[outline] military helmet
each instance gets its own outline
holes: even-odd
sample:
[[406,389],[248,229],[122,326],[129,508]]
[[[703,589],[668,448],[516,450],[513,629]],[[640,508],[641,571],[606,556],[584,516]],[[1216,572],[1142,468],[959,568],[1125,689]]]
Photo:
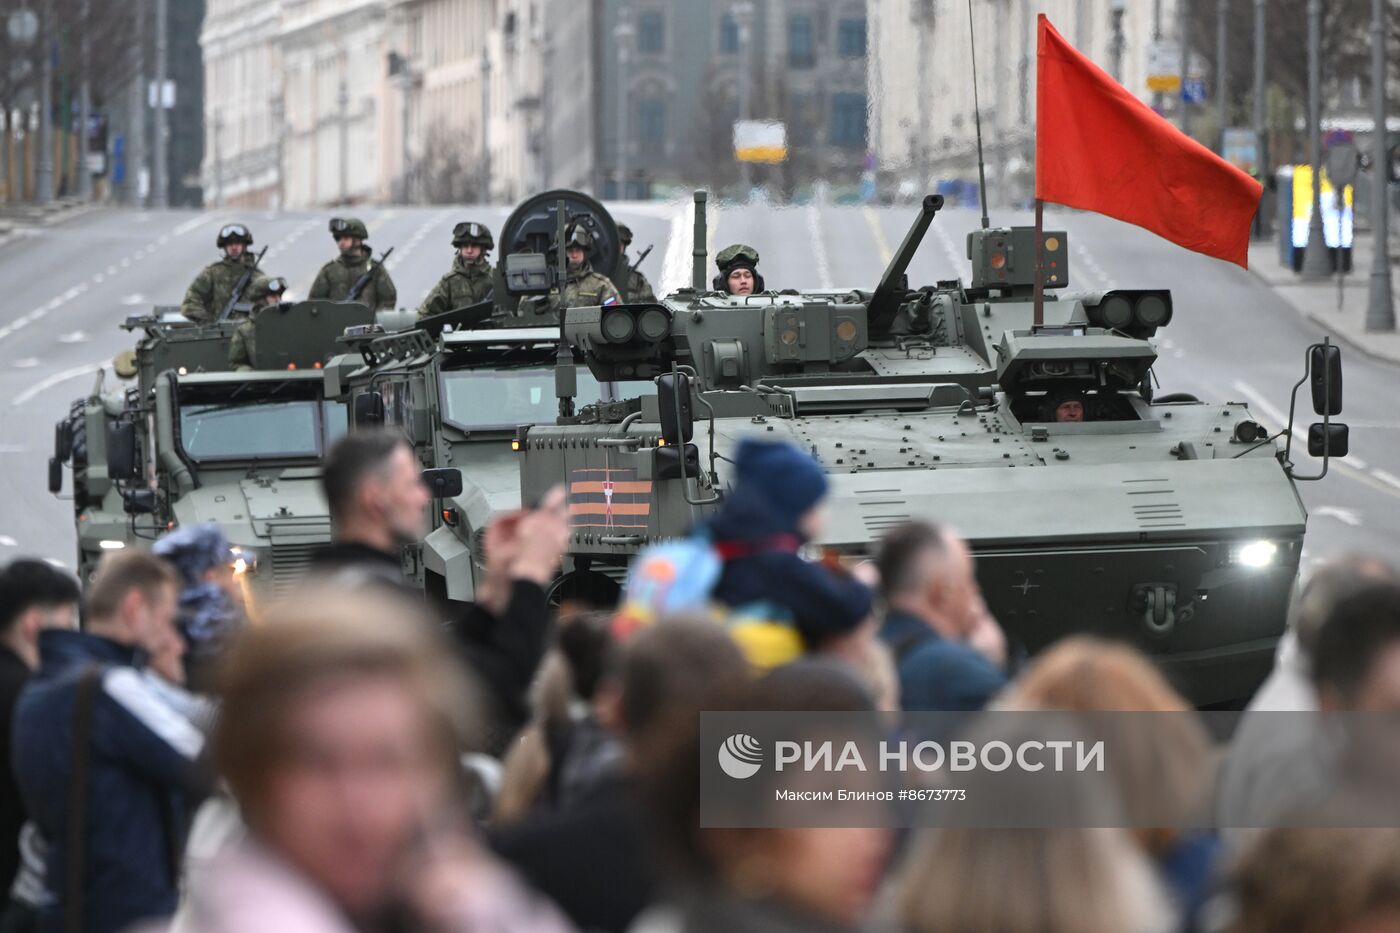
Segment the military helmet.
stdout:
[[369,236],[366,226],[362,221],[356,218],[332,218],[329,223],[329,229],[333,238],[338,239],[345,237],[367,240]]
[[247,246],[251,246],[254,241],[249,228],[242,224],[233,223],[223,226],[219,231],[216,242],[217,248],[223,249],[229,242],[240,242]]
[[255,303],[262,301],[270,295],[280,295],[285,292],[287,285],[286,279],[279,277],[260,278],[249,288],[249,300]]
[[720,291],[728,291],[727,280],[731,272],[740,268],[748,269],[754,275],[754,292],[761,292],[766,289],[763,278],[756,268],[759,261],[759,254],[757,250],[745,244],[733,244],[720,251],[715,258],[719,273],[713,280],[713,286]]
[[486,225],[474,222],[465,221],[454,225],[453,232],[452,245],[457,248],[469,245],[481,246],[486,252],[490,250],[495,246],[491,231]]
[[593,237],[583,225],[575,222],[569,225],[565,231],[565,248],[579,247],[588,252],[592,251],[594,243]]
[[732,268],[739,267],[755,268],[759,261],[759,253],[752,247],[742,243],[729,246],[720,251],[716,257],[716,264],[721,271],[727,274]]
[[624,246],[630,245],[634,238],[630,227],[624,224],[618,223],[617,228],[619,238]]

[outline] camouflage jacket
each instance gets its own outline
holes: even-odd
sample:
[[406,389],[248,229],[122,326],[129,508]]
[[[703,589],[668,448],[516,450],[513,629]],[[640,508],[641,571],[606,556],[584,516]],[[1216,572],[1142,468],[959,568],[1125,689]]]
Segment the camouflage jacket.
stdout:
[[592,269],[591,264],[585,261],[578,269],[570,269],[562,296],[563,305],[567,308],[597,305],[620,302],[622,299],[611,280]]
[[[207,266],[197,275],[188,288],[180,308],[182,315],[192,321],[203,323],[216,320],[231,296],[236,283],[253,263],[254,256],[246,252],[237,260],[225,257]],[[245,296],[255,281],[265,277],[258,271],[250,281]]]
[[253,368],[253,357],[255,350],[255,342],[253,321],[251,317],[247,317],[238,324],[230,341],[228,363],[230,370],[248,370]]
[[626,299],[628,303],[651,302],[657,301],[652,287],[646,277],[640,270],[632,269],[629,273]]
[[[370,266],[372,253],[367,249],[363,249],[358,256],[353,257],[341,254],[320,269],[307,298],[340,301],[347,301],[352,287]],[[392,309],[396,306],[397,294],[395,286],[387,270],[376,263],[374,272],[356,300],[375,310]]]
[[485,257],[467,264],[459,255],[454,257],[452,271],[442,277],[417,310],[417,317],[437,314],[476,304],[486,299],[492,293],[493,281],[491,268]]

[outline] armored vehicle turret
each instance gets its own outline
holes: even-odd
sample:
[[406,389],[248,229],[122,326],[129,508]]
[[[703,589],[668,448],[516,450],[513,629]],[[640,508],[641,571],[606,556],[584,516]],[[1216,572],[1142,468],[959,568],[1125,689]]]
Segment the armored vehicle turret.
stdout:
[[1044,307],[1035,300],[1034,230],[980,230],[969,238],[972,280],[909,288],[905,271],[942,200],[926,197],[919,216],[874,291],[808,289],[738,296],[708,292],[699,260],[692,286],[653,304],[578,308],[567,313],[563,331],[592,376],[590,385],[617,383],[616,401],[581,405],[576,416],[522,426],[516,437],[525,502],[565,484],[573,527],[569,576],[619,578],[637,549],[685,533],[724,497],[735,446],[745,437],[783,438],[810,452],[828,470],[832,521],[821,546],[850,564],[868,558],[885,532],[909,520],[934,520],[955,527],[972,545],[988,607],[1012,636],[1033,651],[1072,631],[1128,640],[1154,655],[1198,704],[1245,697],[1269,669],[1298,568],[1306,517],[1294,480],[1320,478],[1329,456],[1345,456],[1346,428],[1329,420],[1340,411],[1341,364],[1335,346],[1319,345],[1308,350],[1315,409],[1324,421],[1313,428],[1309,452],[1323,460],[1317,476],[1301,475],[1291,446],[1278,447],[1241,402],[1204,402],[1183,394],[1153,397],[1154,337],[1174,316],[1170,293],[1162,288],[1075,294],[1068,291],[1067,234],[1045,231],[1041,242]]

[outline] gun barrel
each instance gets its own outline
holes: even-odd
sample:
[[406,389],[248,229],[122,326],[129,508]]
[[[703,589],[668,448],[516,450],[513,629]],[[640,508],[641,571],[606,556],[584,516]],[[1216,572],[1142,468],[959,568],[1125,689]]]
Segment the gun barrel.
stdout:
[[868,322],[872,332],[888,328],[899,306],[900,290],[900,281],[906,272],[934,217],[944,204],[943,195],[931,194],[924,197],[919,214],[898,249],[892,257],[868,305]]

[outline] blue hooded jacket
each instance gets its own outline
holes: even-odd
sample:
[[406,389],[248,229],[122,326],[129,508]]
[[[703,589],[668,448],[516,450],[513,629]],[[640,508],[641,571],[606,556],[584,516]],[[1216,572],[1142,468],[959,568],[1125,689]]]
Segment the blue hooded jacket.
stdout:
[[734,546],[742,553],[726,560],[712,596],[733,610],[760,602],[788,612],[809,647],[816,647],[825,639],[852,631],[870,614],[873,594],[862,582],[800,557],[793,545],[802,543],[795,524],[799,516],[781,514],[754,484],[738,484],[705,530],[716,547]]
[[67,878],[69,782],[77,688],[86,671],[97,670],[101,682],[95,693],[88,765],[83,928],[91,933],[125,930],[137,922],[171,916],[177,905],[176,873],[187,828],[188,806],[206,787],[197,762],[203,750],[203,736],[188,720],[174,711],[140,672],[138,651],[101,637],[77,631],[46,630],[39,637],[41,667],[20,694],[13,725],[13,769],[29,814],[47,843],[46,884],[55,901],[40,910],[40,933],[58,933],[64,928],[63,895]]

